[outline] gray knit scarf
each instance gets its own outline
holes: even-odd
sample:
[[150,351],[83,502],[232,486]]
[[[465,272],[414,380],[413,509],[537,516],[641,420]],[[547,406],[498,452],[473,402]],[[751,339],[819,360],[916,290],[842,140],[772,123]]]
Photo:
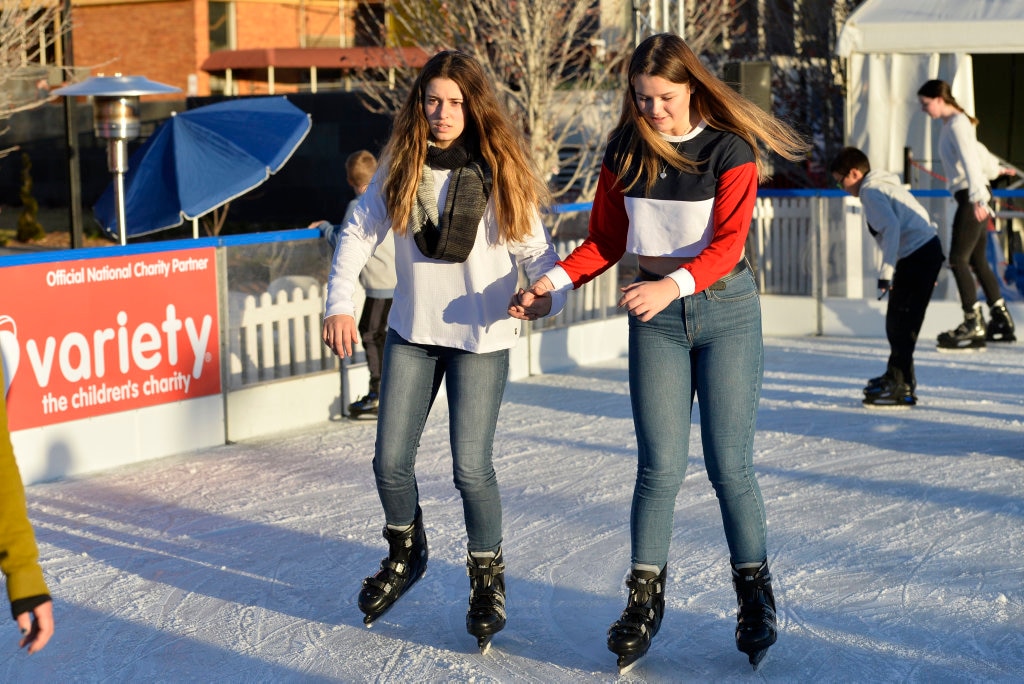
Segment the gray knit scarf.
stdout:
[[[479,224],[486,208],[492,185],[492,175],[486,164],[475,160],[459,138],[444,150],[430,144],[417,191],[417,199],[412,208],[408,226],[421,253],[426,257],[454,263],[465,262],[475,242]],[[439,213],[431,168],[452,169],[443,213]]]

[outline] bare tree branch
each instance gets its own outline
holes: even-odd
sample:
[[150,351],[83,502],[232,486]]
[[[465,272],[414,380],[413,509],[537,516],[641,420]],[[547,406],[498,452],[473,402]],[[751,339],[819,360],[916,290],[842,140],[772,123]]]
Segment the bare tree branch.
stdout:
[[[622,65],[632,47],[632,34],[621,25],[603,27],[599,15],[600,3],[571,0],[479,0],[475,2],[439,2],[432,0],[413,0],[389,5],[385,22],[390,30],[378,25],[376,35],[387,35],[391,45],[414,36],[414,43],[429,53],[444,49],[461,49],[480,61],[510,113],[527,138],[536,167],[548,179],[555,198],[591,197],[602,146],[615,116],[609,109],[608,88],[618,90]],[[396,80],[393,86],[377,77],[361,81],[364,99],[373,111],[390,113],[396,110],[416,73],[406,69],[401,81]],[[624,2],[618,16],[628,16]]]
[[40,82],[47,83],[48,69],[54,67],[49,55],[62,36],[63,32],[71,30],[70,22],[62,20],[61,3],[56,0],[0,0],[0,120],[10,117],[14,113],[26,111],[42,106],[50,99],[46,88],[39,87]]

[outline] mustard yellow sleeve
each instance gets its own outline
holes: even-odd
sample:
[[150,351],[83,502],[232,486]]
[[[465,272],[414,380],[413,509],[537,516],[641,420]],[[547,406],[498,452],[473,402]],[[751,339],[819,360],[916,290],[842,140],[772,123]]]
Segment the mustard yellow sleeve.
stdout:
[[8,428],[6,401],[3,395],[3,369],[0,363],[0,570],[6,578],[8,597],[12,603],[21,599],[49,594],[38,560],[38,549],[28,516],[23,485],[15,458]]

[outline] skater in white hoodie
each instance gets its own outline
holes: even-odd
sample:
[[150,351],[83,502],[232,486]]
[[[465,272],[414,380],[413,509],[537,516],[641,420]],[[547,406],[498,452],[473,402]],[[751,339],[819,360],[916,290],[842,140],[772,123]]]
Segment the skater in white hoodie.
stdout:
[[877,285],[880,299],[889,296],[886,318],[886,334],[891,350],[885,374],[867,381],[863,403],[867,406],[911,406],[916,404],[916,380],[913,361],[913,353],[924,318],[944,257],[936,226],[925,209],[903,184],[898,175],[882,170],[872,171],[867,157],[859,148],[845,147],[832,161],[830,169],[838,187],[860,199],[867,227],[882,253]]
[[[939,138],[938,150],[947,179],[947,186],[957,203],[949,248],[949,262],[958,290],[965,319],[956,329],[939,334],[937,341],[939,350],[959,350],[984,349],[987,341],[1012,342],[1016,340],[1014,323],[1001,293],[997,277],[987,259],[988,225],[994,214],[991,205],[992,196],[989,180],[1001,172],[991,153],[978,142],[976,133],[977,119],[967,114],[954,97],[950,85],[946,81],[935,79],[924,83],[917,93],[923,111],[931,118],[942,122]],[[990,321],[986,324],[977,293],[979,284],[989,305]]]

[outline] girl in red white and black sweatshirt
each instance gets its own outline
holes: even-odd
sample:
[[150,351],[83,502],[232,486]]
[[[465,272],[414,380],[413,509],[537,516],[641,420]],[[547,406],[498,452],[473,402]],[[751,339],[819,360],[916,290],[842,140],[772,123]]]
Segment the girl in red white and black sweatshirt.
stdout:
[[626,609],[608,632],[607,645],[624,669],[646,652],[661,623],[674,504],[687,465],[690,422],[694,396],[700,404],[701,437],[706,468],[719,501],[739,606],[735,642],[755,666],[776,638],[775,607],[768,567],[764,505],[752,468],[754,428],[763,372],[760,304],[754,280],[743,254],[759,184],[766,172],[758,143],[793,161],[806,152],[807,144],[789,127],[763,111],[711,74],[678,35],[658,34],[640,44],[631,59],[620,118],[608,141],[585,242],[514,299],[508,313],[527,320],[536,298],[582,286],[629,253],[637,255],[641,275],[623,290],[619,305],[628,310],[630,392],[638,449],[638,465],[631,512],[631,558]]

